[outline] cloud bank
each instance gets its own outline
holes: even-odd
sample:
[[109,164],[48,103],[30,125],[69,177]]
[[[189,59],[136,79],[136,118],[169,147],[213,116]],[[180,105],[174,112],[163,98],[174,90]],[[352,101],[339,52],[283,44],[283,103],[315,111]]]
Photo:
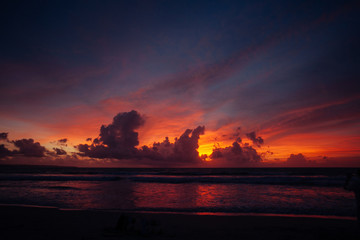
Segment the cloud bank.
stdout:
[[21,154],[27,157],[43,157],[45,156],[46,148],[42,146],[41,146],[39,142],[36,142],[32,139],[23,139],[19,140],[11,141],[13,142],[15,146],[19,148],[19,150],[14,150],[13,153],[16,154]]
[[216,164],[229,166],[255,166],[259,164],[262,160],[261,156],[256,150],[256,149],[248,144],[243,144],[240,142],[235,141],[232,145],[227,147],[221,148],[215,147],[211,155],[210,154],[210,159]]
[[[234,135],[235,140],[231,146],[222,148],[220,147],[214,147],[213,151],[209,156],[205,155],[199,156],[198,150],[200,137],[205,134],[205,126],[201,126],[191,129],[187,129],[178,137],[172,143],[167,136],[160,142],[155,142],[151,145],[147,146],[139,146],[139,135],[137,130],[145,124],[145,118],[135,110],[119,113],[115,116],[110,124],[101,126],[99,130],[99,135],[95,138],[87,138],[86,141],[91,143],[78,144],[74,147],[78,150],[77,156],[64,150],[63,147],[68,147],[69,140],[66,137],[50,143],[55,145],[50,151],[32,138],[9,141],[8,137],[8,133],[0,133],[0,140],[5,141],[7,145],[3,144],[0,145],[0,158],[26,157],[30,159],[37,158],[48,161],[53,159],[52,165],[58,163],[65,164],[71,158],[71,163],[80,162],[82,158],[89,162],[108,162],[121,164],[130,162],[134,165],[160,166],[164,167],[177,166],[208,166],[209,160],[216,165],[229,165],[240,166],[260,163],[262,160],[261,156],[254,147],[259,147],[265,142],[261,137],[257,137],[255,132],[251,132],[245,135],[253,142],[253,147],[248,143],[242,143],[240,136],[239,127]],[[8,149],[9,145],[13,150]]]
[[[143,146],[139,148],[136,148],[139,144],[137,129],[145,124],[145,119],[137,111],[133,110],[132,111],[120,113],[115,116],[111,124],[101,126],[99,136],[92,141],[91,144],[79,144],[77,147],[80,156],[103,159],[106,158],[110,158],[119,160],[128,159],[135,159],[139,161],[150,161],[155,164],[162,164],[169,165],[185,163],[200,163],[201,161],[197,150],[199,146],[198,143],[200,136],[205,133],[205,126],[199,126],[194,129],[186,129],[184,133],[172,143],[169,140],[167,136],[163,142],[156,142],[151,146]],[[87,140],[91,141],[89,137]]]
[[[68,147],[69,142],[68,138],[64,138],[51,142],[54,146],[52,150],[48,150],[38,142],[31,138],[27,139],[11,140],[8,139],[8,133],[0,133],[0,141],[5,143],[0,145],[0,159],[5,159],[17,161],[25,164],[18,159],[43,159],[36,163],[43,163],[60,164],[65,165],[71,163],[72,165],[97,164],[124,164],[132,166],[175,167],[181,166],[204,167],[249,167],[266,166],[266,162],[262,161],[265,153],[259,153],[258,151],[264,143],[264,139],[257,135],[255,131],[241,134],[239,127],[235,129],[235,133],[231,135],[234,139],[231,146],[220,147],[220,144],[214,144],[213,152],[209,155],[200,155],[198,150],[200,137],[205,134],[205,126],[201,126],[191,129],[186,129],[180,136],[175,138],[173,142],[166,136],[162,142],[155,142],[150,145],[139,146],[139,135],[137,130],[145,124],[145,117],[133,109],[132,111],[119,113],[115,116],[110,124],[101,126],[99,130],[99,135],[95,138],[86,138],[87,143],[75,145],[78,153],[68,152],[68,148],[64,151],[63,147]],[[281,163],[285,166],[293,167],[304,166],[313,166],[317,162],[309,160],[301,153],[297,154],[291,154],[287,160]],[[251,141],[242,141],[244,136]]]
[[137,129],[144,125],[145,120],[137,111],[133,111],[120,113],[115,116],[111,124],[101,126],[99,136],[93,140],[91,144],[79,144],[77,147],[80,156],[102,159],[109,158],[119,160],[125,160],[132,159],[140,163],[148,163],[152,165],[167,166],[176,166],[180,165],[195,166],[206,165],[205,159],[213,161],[217,164],[236,165],[240,166],[260,163],[262,160],[261,156],[254,147],[262,145],[264,141],[261,137],[257,137],[255,132],[251,132],[245,135],[255,144],[251,146],[247,143],[243,144],[238,134],[236,134],[236,141],[229,147],[222,148],[218,147],[214,148],[211,156],[199,156],[198,147],[199,149],[199,140],[201,135],[205,134],[205,126],[199,126],[194,129],[186,129],[180,137],[176,138],[172,143],[167,136],[162,142],[155,142],[150,146],[142,146],[137,148],[139,143]]
[[0,133],[0,140],[6,141],[9,145],[11,145],[16,149],[12,150],[8,149],[5,145],[6,144],[1,144],[0,147],[0,159],[3,158],[10,156],[19,155],[26,157],[40,157],[38,158],[44,157],[46,152],[50,152],[38,142],[36,142],[31,138],[27,139],[23,139],[10,141],[8,138],[8,133]]
[[[286,165],[289,166],[296,167],[307,166],[316,164],[316,161],[312,160],[309,160],[301,153],[297,154],[291,154],[288,159],[287,157]],[[326,160],[326,157],[325,158]]]
[[166,165],[191,164],[201,164],[202,160],[199,156],[198,148],[199,146],[198,142],[201,134],[202,136],[205,132],[205,126],[199,126],[194,129],[186,129],[184,133],[180,137],[175,139],[174,143],[171,143],[167,137],[161,142],[153,143],[152,147],[144,146],[141,148],[140,153],[143,157],[151,160],[155,163],[161,163]]
[[135,147],[139,144],[138,137],[138,133],[134,131],[144,124],[145,121],[141,115],[137,112],[133,110],[129,112],[120,113],[115,116],[112,123],[108,125],[102,125],[100,129],[100,133],[98,137],[93,140],[91,144],[79,144],[77,147],[82,156],[86,156],[94,158],[105,158],[126,159],[133,158],[138,156],[138,151]]
[[0,133],[0,140],[8,140],[8,133],[2,132],[4,133]]

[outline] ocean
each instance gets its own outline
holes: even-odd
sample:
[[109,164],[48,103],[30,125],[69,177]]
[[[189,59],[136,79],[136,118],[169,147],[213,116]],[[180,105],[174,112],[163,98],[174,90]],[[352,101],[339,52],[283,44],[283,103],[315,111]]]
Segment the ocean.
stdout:
[[38,166],[16,166],[0,165],[0,204],[43,206],[57,207],[63,209],[84,209],[121,211],[167,212],[201,214],[280,214],[352,217],[356,216],[356,206],[354,194],[343,189],[347,173],[353,173],[356,169],[344,168],[240,168],[224,169],[216,168],[210,169],[200,168],[158,168],[89,168]]

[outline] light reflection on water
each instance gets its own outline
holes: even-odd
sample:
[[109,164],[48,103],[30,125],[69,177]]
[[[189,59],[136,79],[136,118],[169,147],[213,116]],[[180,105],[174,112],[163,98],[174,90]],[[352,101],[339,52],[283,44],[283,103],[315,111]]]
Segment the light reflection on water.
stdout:
[[174,184],[170,183],[138,182],[124,180],[119,181],[24,181],[7,183],[3,182],[0,187],[0,203],[30,204],[34,205],[55,206],[63,208],[96,209],[109,209],[163,211],[168,211],[221,212],[244,212],[267,213],[312,214],[326,215],[355,216],[355,203],[353,193],[345,191],[338,187],[295,186],[279,185],[227,184],[193,183]]
[[148,183],[137,183],[134,187],[134,204],[136,208],[160,208],[197,209],[201,211],[211,210],[240,211],[248,212],[289,213],[324,214],[343,215],[345,214],[354,215],[355,203],[352,193],[333,187],[294,187],[274,185],[273,186],[236,184],[198,184],[194,183],[188,184],[170,184]]

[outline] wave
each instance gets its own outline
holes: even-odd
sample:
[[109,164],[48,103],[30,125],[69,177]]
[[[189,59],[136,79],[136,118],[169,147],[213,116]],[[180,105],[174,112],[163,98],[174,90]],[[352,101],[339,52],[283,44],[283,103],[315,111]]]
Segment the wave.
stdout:
[[345,179],[344,177],[314,177],[292,176],[288,176],[286,177],[130,177],[129,179],[136,182],[143,182],[166,183],[180,184],[185,183],[194,183],[233,184],[250,184],[273,185],[286,185],[315,186],[335,186],[339,187],[344,185]]
[[116,176],[78,176],[70,175],[72,176],[60,175],[9,175],[7,176],[0,176],[0,181],[115,181],[122,180],[123,178]]
[[[356,220],[355,213],[351,214],[346,212],[338,211],[325,211],[313,209],[306,211],[305,209],[289,208],[267,208],[250,208],[252,209],[233,207],[207,207],[185,208],[176,208],[158,207],[152,208],[146,207],[142,208],[126,209],[126,211],[131,212],[141,212],[164,213],[172,213],[191,214],[195,214],[199,215],[203,214],[214,215],[246,215],[271,216],[306,217],[331,218],[335,218],[352,220]],[[112,211],[125,211],[122,209],[106,209]]]
[[124,209],[102,208],[71,208],[65,207],[44,205],[26,204],[14,204],[0,203],[0,207],[12,207],[31,208],[54,209],[62,211],[83,211],[85,210],[105,212],[118,212],[122,213],[126,212],[131,213],[131,212],[140,213],[153,213],[157,214],[161,213],[170,214],[179,214],[202,215],[227,216],[237,216],[272,217],[285,217],[308,218],[317,218],[332,219],[351,220],[356,221],[357,218],[352,214],[350,214],[339,212],[334,213],[320,212],[313,212],[305,213],[301,212],[293,211],[289,209],[278,212],[261,209],[254,209],[250,210],[235,208],[144,208]]
[[47,175],[37,174],[33,175],[27,174],[4,174],[0,176],[0,181],[115,181],[128,180],[133,182],[152,183],[184,184],[189,183],[212,184],[250,184],[273,185],[307,186],[325,186],[342,187],[345,182],[345,176],[300,176],[278,175],[256,176],[234,176],[229,175],[225,176],[223,175],[215,176],[193,176],[165,175],[160,176],[158,175],[94,175]]

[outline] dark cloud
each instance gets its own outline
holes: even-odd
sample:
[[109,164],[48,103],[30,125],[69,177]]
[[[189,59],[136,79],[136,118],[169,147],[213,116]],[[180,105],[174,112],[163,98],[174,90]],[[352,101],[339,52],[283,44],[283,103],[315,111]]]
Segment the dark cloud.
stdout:
[[164,141],[162,142],[153,143],[153,145],[152,149],[150,149],[145,146],[142,147],[142,150],[144,154],[154,154],[151,152],[155,152],[154,158],[155,157],[156,158],[162,159],[166,159],[173,155],[174,153],[174,144],[170,142],[168,137],[165,137]]
[[55,142],[56,145],[61,146],[67,146],[68,139],[67,138],[63,138],[58,140]]
[[113,123],[107,126],[103,125],[100,130],[100,141],[111,148],[121,148],[125,151],[129,151],[134,150],[139,143],[138,138],[138,133],[134,131],[144,124],[144,119],[134,110],[130,112],[120,113],[113,118]]
[[233,133],[233,137],[239,137],[241,133],[241,127],[237,127],[234,134]]
[[114,117],[113,122],[107,126],[101,125],[99,137],[94,139],[91,144],[79,144],[77,148],[81,155],[95,158],[136,159],[145,161],[148,160],[155,164],[162,164],[169,165],[185,163],[196,163],[201,161],[197,150],[199,146],[198,142],[200,135],[204,134],[205,128],[204,126],[199,126],[194,129],[186,129],[184,133],[172,143],[169,140],[167,136],[163,142],[156,142],[151,146],[143,146],[139,149],[135,147],[139,144],[138,137],[138,133],[134,131],[142,126],[145,122],[138,112],[134,111],[128,112],[120,113]]
[[92,138],[87,138],[86,141],[92,141]]
[[201,164],[201,158],[199,157],[198,146],[199,148],[198,142],[200,135],[204,135],[205,127],[203,126],[199,126],[194,129],[186,129],[182,135],[178,138],[175,138],[175,142],[171,143],[167,137],[161,142],[154,143],[152,147],[143,146],[139,152],[140,155],[144,158],[151,160],[153,164],[161,164],[164,166],[185,165],[190,164]]
[[264,144],[264,140],[260,137],[256,137],[256,133],[255,132],[251,132],[246,134],[247,138],[251,140],[253,143],[255,145],[259,147],[263,144]]
[[[313,167],[319,166],[318,162],[315,160],[310,160],[301,153],[297,154],[291,154],[290,156],[285,163],[286,163],[287,166],[296,167],[314,166]],[[323,159],[322,160],[326,161],[327,158]]]
[[307,158],[306,160],[305,156],[301,153],[297,154],[291,154],[289,158],[287,159],[287,163],[292,165],[295,164],[297,165],[298,163],[299,165],[306,164],[307,162]]
[[138,149],[137,151],[136,147],[139,143],[138,138],[138,133],[134,131],[144,124],[144,120],[139,113],[133,110],[129,112],[120,113],[113,118],[113,122],[106,126],[102,125],[100,129],[100,133],[98,138],[94,139],[91,145],[87,144],[81,144],[77,146],[78,149],[82,155],[97,158],[115,158],[117,159],[132,158],[137,155]]
[[50,143],[60,146],[69,146],[67,145],[68,139],[69,138],[64,138],[54,141],[50,142]]
[[5,157],[13,155],[12,151],[8,150],[5,146],[4,144],[0,144],[0,159],[5,158]]
[[242,144],[237,141],[235,141],[231,146],[223,148],[215,147],[210,157],[213,161],[222,163],[228,165],[226,164],[237,165],[244,165],[255,164],[261,162],[262,160],[261,156],[257,152],[253,147],[247,144]]
[[59,139],[58,142],[61,143],[67,143],[68,139],[66,138],[62,138],[64,139]]
[[19,150],[14,150],[13,153],[16,154],[23,154],[24,156],[31,157],[43,157],[45,156],[45,152],[47,151],[45,147],[41,146],[39,142],[34,142],[34,140],[32,139],[22,139],[20,140],[11,141],[15,146],[19,148]]
[[[139,143],[137,129],[145,123],[144,119],[138,112],[134,111],[120,113],[115,116],[111,124],[101,126],[99,136],[92,140],[90,144],[79,144],[77,147],[80,156],[89,157],[92,159],[104,159],[102,161],[108,161],[125,160],[133,161],[135,158],[138,164],[143,164],[165,166],[192,166],[202,164],[204,156],[200,157],[198,152],[200,136],[205,133],[205,126],[199,126],[194,129],[186,129],[181,136],[177,138],[172,143],[167,136],[162,142],[156,142],[149,146],[144,146],[137,148]],[[246,143],[242,143],[240,136],[236,133],[236,139],[231,146],[223,148],[216,147],[213,152],[209,157],[216,162],[227,165],[249,165],[258,163],[262,161],[261,157],[253,147]],[[0,145],[0,155],[2,158],[8,156],[20,156],[35,157],[39,158],[44,157],[54,158],[61,155],[68,156],[66,151],[61,148],[55,147],[53,151],[49,151],[31,138],[18,140],[10,141],[18,150],[9,151],[4,145]],[[255,132],[247,133],[247,137],[253,141],[254,145],[258,145],[263,144],[263,139],[256,136]],[[67,137],[54,142],[61,145],[68,142]],[[235,131],[239,133],[240,127]],[[7,138],[7,134],[4,134],[4,138]]]
[[[164,166],[199,164],[203,162],[198,152],[200,136],[205,133],[205,126],[199,126],[194,129],[186,129],[182,135],[172,143],[167,136],[162,142],[156,142],[149,146],[143,146],[140,148],[135,148],[138,144],[138,134],[134,131],[145,123],[143,119],[135,110],[130,112],[120,113],[114,117],[113,122],[107,126],[103,125],[100,129],[99,137],[94,139],[91,144],[81,144],[77,146],[81,156],[87,156],[93,158],[134,159],[141,161]],[[216,147],[210,157],[213,160],[222,163],[234,165],[255,164],[263,161],[260,155],[250,144],[243,144],[238,133],[236,140],[231,146],[223,148]],[[253,141],[254,145],[260,146],[263,142],[262,138],[256,136],[255,131],[246,135]],[[240,128],[236,130],[239,132]]]
[[46,152],[48,152],[45,147],[41,146],[39,142],[36,142],[32,139],[24,139],[9,141],[8,137],[8,133],[0,133],[0,140],[6,140],[9,144],[14,145],[14,146],[19,149],[14,150],[10,150],[3,144],[0,145],[0,158],[3,158],[9,156],[20,155],[28,157],[44,157]]
[[8,133],[3,132],[1,133],[0,134],[0,140],[8,140]]
[[197,150],[199,146],[198,141],[200,137],[200,135],[203,135],[205,131],[205,127],[203,126],[198,126],[195,130],[187,129],[180,137],[180,138],[175,140],[174,147],[174,152],[173,159],[178,161],[185,162],[195,162],[200,160],[198,151]]
[[[194,129],[186,129],[181,136],[177,138],[172,143],[167,136],[162,142],[156,142],[149,146],[135,147],[139,145],[138,134],[135,130],[142,126],[145,122],[142,116],[138,112],[134,111],[120,113],[115,116],[111,124],[101,126],[99,136],[93,140],[90,144],[79,144],[77,147],[80,156],[89,157],[94,161],[110,161],[115,164],[117,160],[123,160],[123,162],[136,160],[138,164],[157,166],[199,166],[204,163],[205,156],[199,156],[198,148],[200,136],[205,133],[205,126],[199,126]],[[243,143],[238,133],[236,139],[232,145],[224,148],[216,147],[213,152],[209,157],[220,166],[232,165],[233,166],[254,166],[262,161],[261,155],[248,143]],[[49,151],[39,143],[31,139],[8,141],[19,149],[11,151],[3,145],[0,145],[0,157],[3,158],[9,156],[17,157],[22,156],[37,158],[42,158],[46,161],[50,159],[56,159],[58,163],[63,158],[69,157],[66,151],[61,148],[53,147],[53,151]],[[247,133],[247,137],[252,140],[254,144],[259,145],[263,143],[263,139],[256,136],[255,132]],[[54,142],[60,144],[66,144],[68,140],[67,137]],[[4,134],[4,138],[7,138],[7,134]]]
[[55,150],[56,155],[65,155],[68,153],[64,150],[59,148],[53,148],[54,152]]

